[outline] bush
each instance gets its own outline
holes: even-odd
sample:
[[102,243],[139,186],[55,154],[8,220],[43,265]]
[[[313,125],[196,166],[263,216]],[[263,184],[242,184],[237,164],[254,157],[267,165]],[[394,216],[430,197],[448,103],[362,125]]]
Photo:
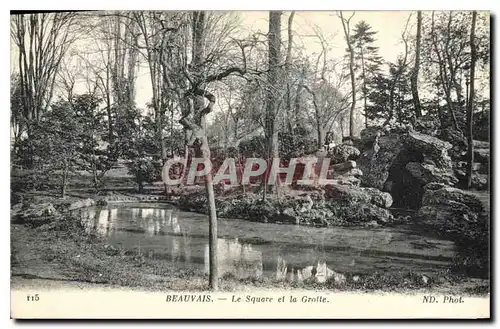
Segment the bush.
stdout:
[[474,139],[480,140],[483,141],[489,141],[490,137],[490,119],[489,121],[490,111],[488,110],[484,111],[474,113],[473,123]]
[[259,136],[254,136],[247,140],[240,142],[239,147],[240,152],[243,156],[248,157],[264,157],[267,151],[266,144],[266,140],[264,136],[258,135]]
[[316,151],[317,140],[310,137],[311,136],[310,132],[306,128],[298,127],[293,130],[293,133],[285,132],[279,133],[279,148],[280,156],[287,159],[296,157],[300,157],[306,154],[309,154]]
[[143,193],[144,183],[152,183],[158,175],[158,170],[154,164],[152,160],[145,157],[141,157],[131,161],[127,165],[130,174],[134,176],[135,180],[138,185],[138,189],[139,193]]

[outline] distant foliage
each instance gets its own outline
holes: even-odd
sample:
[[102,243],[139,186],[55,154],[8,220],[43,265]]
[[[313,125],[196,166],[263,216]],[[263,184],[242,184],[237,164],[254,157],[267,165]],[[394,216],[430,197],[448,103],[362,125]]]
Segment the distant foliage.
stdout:
[[408,124],[414,121],[415,116],[414,111],[409,80],[410,82],[409,72],[406,66],[404,66],[400,58],[397,63],[388,63],[389,67],[389,74],[387,75],[380,73],[372,77],[369,84],[373,87],[368,95],[370,103],[367,105],[366,114],[371,122],[376,125],[385,126],[389,126],[395,123],[402,124]]
[[102,142],[102,135],[106,129],[102,114],[98,105],[100,100],[88,94],[74,96],[70,101],[60,101],[52,105],[51,110],[46,113],[34,127],[34,133],[38,138],[32,141],[35,152],[34,157],[39,169],[43,171],[65,176],[76,170],[84,170],[90,172],[94,175],[94,183],[98,184],[98,180],[102,177],[101,173],[107,171],[110,166],[110,159],[105,146]]
[[486,110],[474,113],[474,118],[473,129],[475,133],[474,138],[480,140],[485,141],[489,141],[490,139],[490,112],[489,108]]
[[144,183],[152,183],[157,177],[157,168],[155,167],[151,158],[143,157],[137,157],[127,164],[130,173],[133,175],[138,186],[139,193],[143,193],[144,187]]
[[240,142],[239,146],[239,150],[242,155],[246,157],[265,157],[267,148],[266,147],[266,139],[262,136],[258,135],[250,138],[250,139]]
[[295,157],[301,157],[308,154],[313,153],[316,149],[316,140],[310,136],[313,134],[305,128],[300,126],[294,128],[292,133],[288,132],[283,132],[279,134],[279,138],[280,154],[282,158],[287,159]]
[[155,121],[150,117],[144,117],[140,115],[138,111],[128,111],[124,115],[118,128],[120,133],[119,143],[120,148],[124,150],[123,157],[127,162],[127,166],[129,173],[133,175],[138,186],[139,191],[143,192],[144,183],[151,183],[161,177],[161,166],[163,165],[161,157],[161,148],[157,142]]

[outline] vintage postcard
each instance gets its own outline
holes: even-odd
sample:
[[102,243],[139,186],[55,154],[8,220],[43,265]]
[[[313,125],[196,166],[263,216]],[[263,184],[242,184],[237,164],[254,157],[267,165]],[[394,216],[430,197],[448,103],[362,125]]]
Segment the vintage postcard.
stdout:
[[259,318],[302,319],[431,319],[435,318],[490,319],[490,65],[490,12],[475,11],[122,11],[14,12],[10,14],[10,41],[11,317],[15,319],[104,318],[124,319]]

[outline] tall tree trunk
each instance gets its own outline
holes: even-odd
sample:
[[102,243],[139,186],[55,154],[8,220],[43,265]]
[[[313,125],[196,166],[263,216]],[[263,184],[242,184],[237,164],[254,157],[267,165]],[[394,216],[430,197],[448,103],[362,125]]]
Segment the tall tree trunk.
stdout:
[[34,163],[34,159],[33,154],[34,154],[33,135],[32,123],[31,114],[32,113],[28,112],[27,129],[27,152],[23,152],[23,162],[24,168],[29,169],[33,169],[35,164]]
[[61,192],[61,198],[64,199],[66,198],[67,186],[68,177],[69,165],[67,159],[64,159],[63,177],[62,181]]
[[94,187],[96,194],[99,190],[99,179],[97,171],[94,164],[93,173],[93,181]]
[[293,134],[293,125],[292,106],[291,93],[292,85],[290,81],[291,77],[291,68],[293,40],[293,33],[292,29],[293,25],[293,20],[295,15],[295,11],[292,11],[288,19],[288,39],[287,52],[285,61],[285,65],[287,82],[286,102],[287,110],[287,122],[289,131]]
[[352,95],[352,99],[350,111],[349,126],[349,135],[352,139],[354,136],[354,119],[356,103],[356,89],[354,67],[354,50],[351,43],[349,25],[349,21],[344,19],[341,11],[340,16],[342,23],[346,41],[348,47],[349,55],[349,71],[351,83]]
[[367,112],[367,90],[365,66],[363,50],[363,48],[361,48],[361,54],[360,52],[361,57],[362,69],[363,91],[362,90],[363,97],[363,109],[365,116],[365,126],[367,129],[368,125],[368,118],[366,114]]
[[345,120],[344,116],[342,116],[340,121],[341,135],[341,141],[343,141],[344,135],[344,126]]
[[[218,290],[218,280],[219,276],[218,271],[218,244],[217,237],[218,239],[217,217],[213,184],[211,171],[205,176],[205,186],[209,208],[209,256],[210,254],[209,265],[210,270],[209,277],[209,285],[212,290]],[[210,150],[207,137],[203,136],[201,145],[198,150],[198,154],[201,155],[204,160],[210,161]]]
[[300,120],[301,98],[301,93],[302,87],[300,83],[297,87],[296,92],[294,103],[294,116],[295,126],[296,128],[299,124]]
[[106,102],[106,108],[108,120],[108,137],[110,145],[111,145],[113,137],[113,126],[112,119],[111,96],[110,82],[111,76],[110,72],[111,54],[111,50],[108,49],[107,53],[106,74],[106,80],[104,84],[103,82],[103,86],[105,90],[106,96],[105,94]]
[[415,114],[417,118],[422,116],[422,112],[421,107],[418,90],[418,80],[420,64],[420,57],[421,39],[422,19],[422,15],[421,11],[418,11],[417,16],[417,30],[415,52],[415,61],[411,77],[411,87],[413,102],[415,109]]
[[325,142],[325,129],[319,122],[317,125],[318,147],[318,149],[320,149],[324,146]]
[[[193,135],[199,140],[194,143],[196,156],[203,158],[204,161],[210,162],[210,150],[205,130],[205,116],[212,111],[213,106],[215,102],[215,96],[207,92],[203,83],[198,77],[198,81],[194,81],[194,92],[196,96],[194,104],[194,123],[189,123],[184,117],[181,122],[185,126],[191,126]],[[217,225],[217,220],[214,191],[211,170],[205,177],[205,186],[209,211],[209,285],[212,291],[218,290],[218,278]],[[205,27],[205,12],[201,11],[193,13],[193,55],[192,66],[196,69],[200,69],[205,59],[204,49]],[[209,105],[205,108],[203,96],[209,100]],[[201,71],[194,75],[202,78]]]
[[477,11],[473,11],[472,16],[472,21],[470,39],[471,58],[470,75],[470,80],[469,99],[467,109],[468,142],[467,161],[467,187],[470,188],[472,179],[472,169],[474,160],[473,137],[473,111],[474,97],[475,89],[474,91],[475,69],[476,59],[475,32],[475,28],[477,15]]
[[170,136],[169,136],[171,151],[171,156],[173,159],[174,155],[174,134],[173,136],[174,128],[174,108],[173,104],[171,104],[170,109]]
[[449,89],[445,90],[445,96],[447,103],[447,107],[450,115],[452,119],[453,126],[455,130],[460,130],[453,106],[451,96],[451,91],[452,90]]
[[[354,136],[354,120],[356,104],[356,92],[355,79],[352,61],[351,60],[350,69],[351,80],[352,90],[352,101],[350,110],[349,127],[349,135],[352,139]],[[350,54],[350,58],[354,57]]]
[[316,123],[317,137],[317,148],[320,149],[324,144],[325,138],[325,134],[324,129],[325,131],[325,125],[324,120],[320,111],[319,106],[317,100],[316,93],[311,90],[308,86],[304,85],[301,86],[312,95],[313,99],[314,114]]
[[12,40],[17,48],[18,65],[22,98],[21,101],[23,106],[27,129],[27,151],[23,159],[25,167],[33,169],[35,165],[33,156],[35,149],[32,141],[35,137],[32,125],[38,122],[52,101],[55,79],[63,57],[66,53],[73,39],[69,35],[70,27],[76,15],[69,13],[39,13],[37,14],[19,14],[11,16],[11,32]]
[[[276,119],[278,111],[278,87],[280,74],[278,65],[281,57],[281,11],[270,11],[269,16],[269,25],[268,42],[269,46],[268,63],[268,76],[267,99],[266,106],[265,131],[267,139],[268,157],[268,168],[271,164],[272,159],[278,157],[278,136],[276,128]],[[267,188],[267,176],[264,182],[264,198],[266,198]]]
[[[157,129],[158,142],[160,145],[160,154],[163,166],[166,163],[167,159],[167,149],[164,141],[163,134],[163,113],[158,101],[159,100],[155,100],[156,104],[155,106],[157,107],[156,111],[157,119],[156,117]],[[169,189],[167,185],[168,184],[164,184],[164,193],[165,197],[169,198]]]
[[[459,130],[458,123],[454,111],[452,103],[451,94],[451,80],[448,76],[446,68],[446,63],[442,56],[437,44],[435,29],[434,10],[431,17],[431,29],[432,43],[434,47],[434,50],[438,60],[439,74],[439,79],[444,92],[448,110],[451,117],[453,125],[455,130]],[[442,121],[441,126],[446,126]]]

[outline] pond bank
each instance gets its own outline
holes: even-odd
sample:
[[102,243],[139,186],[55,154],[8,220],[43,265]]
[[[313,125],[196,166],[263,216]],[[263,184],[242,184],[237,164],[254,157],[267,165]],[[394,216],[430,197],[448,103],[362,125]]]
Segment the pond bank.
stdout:
[[[389,195],[375,189],[345,186],[324,186],[326,187],[307,190],[282,189],[279,194],[268,195],[264,201],[261,193],[249,191],[243,193],[237,190],[220,193],[216,196],[215,200],[217,215],[222,218],[237,218],[266,223],[294,224],[299,225],[324,227],[333,226],[345,226],[376,227],[395,222],[395,218],[388,209],[392,202]],[[175,203],[181,210],[208,214],[208,207],[204,189],[198,188],[174,196]]]
[[[26,279],[57,280],[95,284],[158,290],[207,290],[208,277],[187,266],[178,269],[173,263],[163,262],[111,245],[91,234],[86,234],[77,217],[65,216],[55,221],[35,227],[18,224],[11,224],[12,248],[12,272],[13,282]],[[396,271],[375,271],[364,273],[347,273],[345,281],[340,284],[332,280],[322,284],[314,282],[288,282],[265,278],[261,280],[240,280],[230,276],[224,276],[221,280],[221,290],[238,290],[251,287],[256,288],[274,287],[285,288],[352,290],[370,291],[374,290],[391,291],[412,291],[416,289],[434,289],[471,294],[485,294],[489,289],[487,280],[473,280],[451,274],[445,271],[433,277],[425,277],[407,269],[401,268]]]

